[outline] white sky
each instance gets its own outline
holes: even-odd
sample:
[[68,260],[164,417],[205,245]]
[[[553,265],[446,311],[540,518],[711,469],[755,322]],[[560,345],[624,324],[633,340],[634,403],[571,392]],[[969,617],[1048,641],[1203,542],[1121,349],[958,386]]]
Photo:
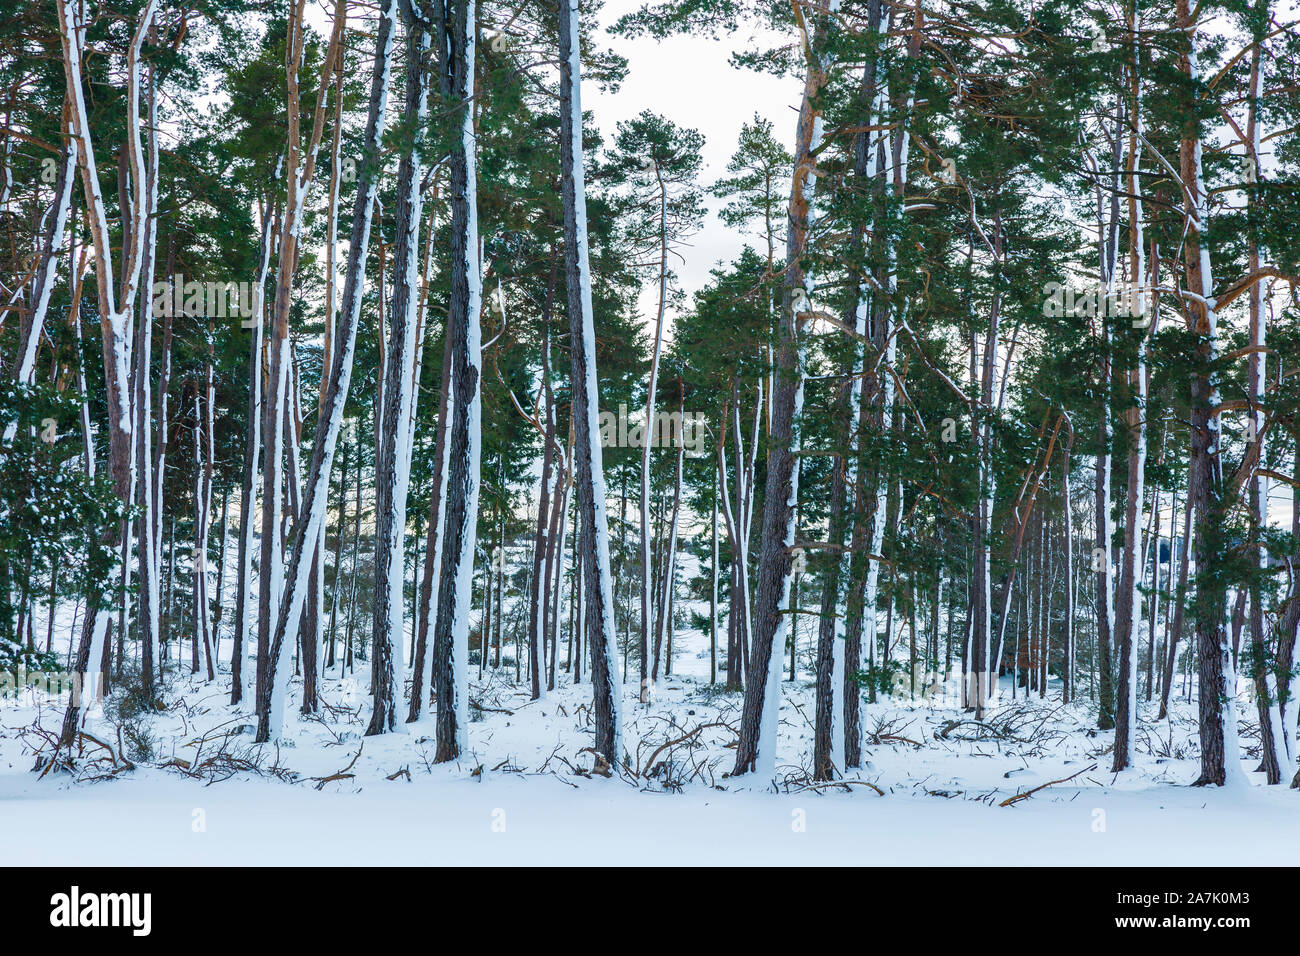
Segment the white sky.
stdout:
[[[627,120],[648,109],[661,114],[679,126],[697,129],[705,137],[701,185],[709,186],[724,175],[726,165],[735,148],[742,124],[758,112],[774,124],[774,134],[792,147],[801,87],[798,81],[731,67],[728,62],[732,51],[777,46],[788,38],[744,26],[719,40],[685,35],[658,41],[648,38],[628,39],[608,33],[608,28],[621,16],[640,8],[646,0],[607,0],[598,17],[600,47],[621,54],[628,62],[628,76],[616,94],[599,89],[594,82],[585,81],[582,92],[584,109],[592,112],[606,144],[612,144],[618,122]],[[686,262],[678,265],[678,284],[689,296],[709,280],[709,270],[719,261],[730,261],[738,256],[747,238],[722,225],[714,214],[720,203],[710,197],[705,225],[684,251]],[[320,35],[327,37],[332,7],[317,0],[307,7],[307,20]],[[654,316],[656,287],[649,283],[640,300],[642,315],[650,322]]]
[[[769,33],[759,35],[746,26],[719,40],[692,36],[676,36],[663,41],[646,38],[631,40],[604,32],[599,44],[628,59],[628,76],[616,94],[599,90],[594,83],[583,83],[583,107],[592,111],[607,145],[613,141],[617,123],[648,109],[663,115],[677,125],[697,129],[705,138],[701,184],[707,186],[724,176],[727,163],[735,149],[741,126],[757,112],[774,124],[774,134],[792,148],[801,86],[798,81],[731,67],[728,61],[733,50],[773,47],[784,39]],[[714,213],[721,203],[709,197],[706,222],[684,253],[686,264],[678,264],[679,285],[689,296],[709,280],[709,270],[719,261],[734,260],[745,243],[745,237],[721,224]],[[622,15],[640,8],[645,0],[608,0],[598,16],[602,29],[612,24]],[[654,314],[656,289],[651,285],[642,293],[641,312],[651,320]]]

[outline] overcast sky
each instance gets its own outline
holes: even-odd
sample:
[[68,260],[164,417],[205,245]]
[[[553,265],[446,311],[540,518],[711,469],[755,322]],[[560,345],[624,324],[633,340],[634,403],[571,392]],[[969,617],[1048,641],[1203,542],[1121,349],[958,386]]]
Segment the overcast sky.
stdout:
[[[721,40],[681,35],[662,41],[645,38],[630,40],[604,32],[600,44],[628,59],[628,77],[616,93],[599,90],[594,83],[583,85],[584,108],[592,111],[607,144],[612,142],[617,123],[650,108],[680,126],[694,128],[704,135],[702,185],[710,185],[725,174],[726,165],[735,148],[742,124],[750,120],[756,111],[773,123],[775,136],[792,146],[801,84],[729,65],[731,52],[754,47],[769,48],[782,40],[769,33],[757,37],[752,29],[744,28]],[[710,269],[720,260],[729,261],[738,255],[746,238],[721,224],[714,213],[720,204],[710,197],[705,225],[684,252],[686,263],[678,266],[679,284],[689,295],[708,281]],[[645,0],[608,0],[598,18],[605,29],[625,13],[638,9]],[[642,313],[648,318],[653,316],[656,289],[651,283],[642,294]]]
[[[662,41],[645,38],[631,40],[610,34],[606,28],[620,17],[641,7],[646,0],[607,0],[597,16],[601,33],[597,45],[626,57],[629,75],[617,92],[603,91],[592,81],[583,84],[583,107],[593,113],[606,143],[612,143],[617,124],[649,108],[680,126],[697,129],[705,138],[701,185],[708,186],[723,176],[743,124],[757,112],[773,122],[775,135],[792,146],[801,85],[798,81],[731,67],[729,61],[732,51],[755,48],[765,49],[787,41],[784,37],[742,26],[733,34],[717,40],[681,35]],[[709,279],[709,271],[719,260],[729,261],[738,255],[746,238],[723,226],[713,213],[720,204],[710,197],[705,225],[684,252],[686,263],[678,265],[679,285],[689,296]],[[332,5],[318,1],[308,5],[307,20],[320,35],[328,36]],[[642,312],[648,319],[653,318],[656,288],[652,282],[642,294]]]

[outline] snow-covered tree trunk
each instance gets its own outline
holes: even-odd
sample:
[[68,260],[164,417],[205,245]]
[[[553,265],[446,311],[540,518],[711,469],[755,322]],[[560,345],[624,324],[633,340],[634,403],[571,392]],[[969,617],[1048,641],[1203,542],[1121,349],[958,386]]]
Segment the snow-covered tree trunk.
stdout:
[[716,470],[713,477],[711,521],[710,620],[709,624],[710,642],[710,685],[717,683],[718,593],[719,578],[718,573],[718,516],[719,510],[718,491],[718,480]]
[[[661,657],[665,636],[671,634],[674,626],[671,619],[676,562],[676,557],[685,448],[684,436],[679,433],[672,508],[668,531],[667,549],[664,557],[660,585],[659,605],[657,610],[652,673],[651,678],[653,684],[658,685]],[[679,404],[679,421],[684,421],[684,409]],[[671,664],[670,660],[667,665],[670,672]],[[684,391],[680,398],[684,402]]]
[[258,618],[257,704],[259,715],[273,708],[272,723],[280,726],[284,694],[276,692],[276,671],[285,672],[293,644],[272,656],[272,635],[283,586],[283,472],[291,351],[289,328],[292,285],[298,259],[298,247],[308,182],[303,180],[309,160],[303,158],[300,137],[299,69],[305,27],[301,2],[290,2],[285,47],[288,129],[285,166],[287,190],[277,247],[276,283],[267,342],[267,386],[263,414],[264,450],[262,458],[262,508]]
[[565,501],[566,479],[566,465],[563,448],[557,439],[556,403],[550,375],[550,358],[552,349],[550,327],[553,314],[555,284],[559,265],[554,262],[544,317],[546,329],[543,392],[547,413],[545,440],[555,446],[554,481],[549,500],[548,525],[539,529],[544,534],[545,550],[541,584],[536,593],[536,599],[541,604],[539,641],[541,651],[550,653],[543,663],[546,674],[546,690],[554,690],[556,677],[557,646],[554,635],[554,618],[558,611],[552,608],[551,596],[552,592],[551,583],[556,557],[555,546],[563,516],[561,512]]
[[[154,429],[152,437],[153,453],[151,482],[153,494],[152,512],[154,521],[153,538],[155,553],[154,565],[157,570],[160,588],[163,562],[163,543],[164,535],[162,490],[169,436],[170,389],[175,322],[174,309],[165,309],[164,313]],[[175,243],[170,242],[164,273],[171,276],[175,269]],[[163,655],[162,614],[160,609],[159,634],[160,662]],[[170,296],[170,286],[162,291]]]
[[[1112,772],[1119,773],[1131,764],[1136,744],[1137,704],[1137,642],[1141,608],[1139,588],[1142,573],[1139,556],[1144,496],[1147,435],[1146,313],[1146,271],[1143,208],[1139,182],[1139,138],[1142,134],[1141,78],[1138,72],[1138,45],[1136,8],[1131,13],[1130,27],[1133,35],[1132,59],[1128,66],[1131,134],[1129,138],[1126,177],[1129,224],[1129,263],[1128,286],[1122,293],[1124,302],[1132,308],[1106,311],[1135,312],[1132,323],[1139,332],[1134,365],[1128,375],[1129,404],[1125,412],[1128,442],[1124,540],[1116,614],[1115,647],[1118,655],[1116,717]],[[1109,295],[1106,301],[1108,306],[1116,300]]]
[[[1240,763],[1235,696],[1236,675],[1225,626],[1226,594],[1215,572],[1225,550],[1224,503],[1222,499],[1221,444],[1218,377],[1215,367],[1218,357],[1218,314],[1214,298],[1211,258],[1207,239],[1209,207],[1202,162],[1203,144],[1198,124],[1193,122],[1180,140],[1180,171],[1184,195],[1186,235],[1184,254],[1190,330],[1196,338],[1191,393],[1191,442],[1192,476],[1188,499],[1197,512],[1192,547],[1197,580],[1197,600],[1193,609],[1198,655],[1198,704],[1201,751],[1201,774],[1196,783],[1202,785],[1244,781]],[[1176,24],[1183,36],[1178,65],[1189,90],[1198,90],[1200,85],[1198,28],[1188,0],[1178,0]]]
[[[828,523],[830,551],[823,559],[825,569],[817,650],[817,676],[814,777],[822,781],[860,762],[859,689],[856,682],[866,621],[871,621],[870,640],[874,641],[874,612],[878,573],[876,528],[883,532],[883,511],[877,505],[879,490],[872,498],[873,507],[865,508],[868,492],[866,463],[859,460],[863,428],[870,420],[870,408],[879,397],[880,375],[885,375],[884,416],[892,415],[893,380],[879,365],[867,376],[864,366],[870,308],[869,282],[856,272],[851,279],[854,289],[842,321],[864,342],[853,342],[844,361],[843,373],[853,384],[837,398],[835,442],[846,451],[845,457],[833,459]],[[856,134],[853,175],[873,184],[879,171],[875,150],[866,132]],[[864,71],[860,96],[868,129],[874,122],[878,81],[877,56],[873,53]],[[863,258],[866,240],[866,220],[855,222],[850,241],[851,259]],[[889,350],[885,361],[892,367],[894,339],[888,332],[888,302],[886,298],[879,343]],[[879,2],[869,5],[869,33],[879,36],[881,10]],[[836,611],[846,563],[848,572],[845,618],[841,621]],[[838,549],[845,543],[851,516],[853,528],[849,561]],[[852,515],[845,514],[850,488],[856,497]],[[870,386],[864,387],[864,377],[870,377]],[[870,611],[865,606],[870,593]]]
[[[1297,702],[1300,698],[1300,677],[1295,668],[1297,633],[1300,628],[1300,577],[1293,576],[1289,595],[1279,609],[1274,630],[1276,638],[1276,656],[1279,672],[1291,675],[1285,698],[1281,708],[1285,739],[1293,756],[1300,752],[1300,741],[1297,737]],[[1291,530],[1294,540],[1300,540],[1300,496],[1293,496]],[[1292,444],[1293,460],[1293,478],[1300,482],[1300,437]],[[1290,780],[1291,789],[1300,788],[1300,770]]]
[[249,349],[249,421],[241,487],[235,614],[231,658],[231,705],[239,705],[247,692],[246,667],[254,618],[250,604],[254,592],[253,541],[256,488],[261,442],[263,376],[262,371],[262,347],[265,310],[265,287],[271,260],[274,238],[277,233],[276,218],[269,209],[264,209],[259,252],[259,264],[251,303],[253,313],[242,321],[250,328]]
[[[732,551],[732,584],[730,612],[727,685],[738,690],[748,676],[752,613],[749,565],[750,521],[753,497],[747,490],[753,476],[753,455],[747,457],[739,410],[741,393],[738,378],[733,378],[730,402],[723,410],[723,420],[717,450],[721,501],[728,536]],[[734,435],[736,482],[734,505],[728,487],[726,464],[726,437],[729,427]],[[757,384],[752,452],[756,447],[758,436],[757,429],[764,407],[762,378]]]
[[[993,470],[993,427],[995,383],[1001,304],[1000,293],[994,293],[989,309],[988,332],[985,338],[980,374],[980,391],[979,414],[975,416],[978,453],[978,498],[974,544],[975,556],[974,582],[976,599],[970,648],[968,679],[968,705],[974,709],[976,720],[983,720],[986,705],[996,691],[997,666],[991,645],[992,617],[991,565],[992,561],[992,524],[996,490],[996,477]],[[996,258],[1001,256],[1001,229],[995,229],[993,254]]]
[[640,704],[649,704],[651,697],[651,679],[648,675],[649,669],[651,620],[654,613],[651,582],[650,463],[658,376],[661,356],[667,298],[668,250],[667,189],[656,163],[655,168],[660,193],[659,216],[659,293],[645,410],[645,429],[643,435],[640,476],[640,573],[641,601],[640,640]]
[[[366,128],[361,141],[362,162],[358,164],[357,191],[353,209],[351,238],[328,393],[318,425],[319,440],[314,443],[308,478],[290,552],[283,599],[280,603],[268,654],[268,685],[276,687],[275,694],[259,698],[258,742],[280,737],[283,718],[283,700],[291,674],[288,666],[281,666],[295,644],[307,587],[304,565],[310,568],[310,554],[319,535],[328,500],[329,478],[351,377],[361,306],[365,265],[381,168],[380,145],[384,129],[391,72],[397,0],[381,0],[377,14],[375,55],[373,61],[370,98]],[[268,442],[265,454],[272,453]]]
[[[1097,385],[1100,400],[1099,447],[1095,464],[1095,538],[1091,565],[1096,574],[1095,610],[1097,631],[1097,660],[1099,693],[1098,728],[1104,730],[1114,727],[1114,694],[1111,658],[1115,617],[1115,601],[1112,556],[1113,524],[1111,497],[1113,423],[1111,418],[1112,364],[1112,332],[1103,315],[1098,322],[1101,330],[1102,352]],[[1100,287],[1104,288],[1108,302],[1113,296],[1117,253],[1113,240],[1106,237],[1117,233],[1119,196],[1112,196],[1108,226],[1100,186],[1097,187],[1097,215]],[[1114,168],[1119,169],[1120,144],[1117,136],[1113,148]]]
[[[201,645],[204,651],[208,681],[214,678],[211,647],[210,604],[208,589],[208,537],[211,501],[207,425],[210,394],[206,388],[196,393],[195,414],[196,420],[192,430],[194,447],[195,485],[194,555],[193,566],[193,623],[196,646]],[[192,670],[198,671],[197,657]]]
[[587,226],[581,92],[580,34],[578,0],[559,0],[559,50],[561,65],[561,176],[566,262],[565,268],[571,329],[571,383],[574,436],[573,471],[577,486],[585,585],[587,630],[590,636],[596,738],[593,747],[615,769],[622,758],[620,689],[616,677],[613,585],[611,577],[605,483],[598,424],[599,397],[596,370],[596,348]]
[[[289,326],[293,280],[298,263],[307,192],[312,184],[318,150],[324,127],[328,79],[341,52],[346,3],[336,2],[329,45],[323,62],[310,134],[305,144],[301,142],[299,73],[305,42],[304,1],[291,6],[285,48],[288,126],[285,166],[287,173],[286,199],[278,238],[276,284],[268,348],[268,368],[264,423],[265,445],[262,462],[263,500],[258,635],[258,687],[259,737],[263,726],[281,726],[290,675],[288,663],[297,643],[274,643],[278,614],[286,588],[284,553],[285,517],[282,497],[285,486],[283,468],[286,446],[290,459],[290,518],[302,529],[302,506],[298,498],[299,472],[298,458],[300,418],[296,411],[299,393]],[[302,611],[301,601],[295,609],[295,631]],[[319,536],[319,516],[312,531]]]
[[435,761],[456,760],[467,748],[468,702],[468,653],[474,556],[476,551],[482,443],[481,422],[482,357],[480,316],[482,296],[477,209],[477,145],[473,101],[477,6],[475,0],[456,0],[448,6],[446,49],[452,99],[459,125],[451,156],[451,299],[448,312],[448,333],[451,337],[452,403],[443,552],[432,663],[432,685],[437,698],[437,741]]
[[[846,481],[853,495],[852,525],[847,573],[842,671],[838,671],[843,712],[842,768],[857,767],[861,761],[860,687],[857,682],[867,624],[866,597],[878,550],[873,550],[878,498],[875,474],[880,468],[867,461],[865,439],[879,409],[882,368],[878,361],[868,368],[867,356],[879,354],[886,346],[883,326],[872,322],[871,289],[876,280],[870,273],[866,254],[871,214],[869,210],[853,225],[850,241],[850,262],[860,258],[862,264],[850,274],[851,291],[843,318],[864,341],[854,347],[847,468]],[[859,95],[859,107],[867,130],[874,126],[879,104],[880,49],[874,49],[865,65]],[[853,174],[874,190],[878,184],[880,148],[864,130],[856,134]],[[883,40],[881,27],[883,16],[881,0],[870,0],[867,12],[867,30],[879,45]]]
[[[1183,526],[1178,555],[1178,579],[1173,594],[1173,614],[1166,637],[1166,651],[1158,719],[1166,719],[1175,671],[1176,660],[1183,627],[1186,594],[1188,587],[1192,522],[1195,509],[1189,500],[1184,506]],[[1189,466],[1189,493],[1191,486],[1191,470]],[[1171,548],[1171,563],[1173,559],[1173,552]]]
[[[828,550],[819,563],[823,566],[822,592],[816,656],[816,690],[813,776],[815,780],[830,780],[844,769],[844,744],[842,720],[845,688],[844,673],[844,645],[842,621],[837,613],[844,557],[840,549],[844,543],[847,524],[845,510],[848,480],[848,456],[830,458],[832,471],[828,518]],[[842,448],[848,448],[853,408],[851,391],[842,385],[834,405],[834,445]],[[856,343],[847,351],[842,370],[845,377],[853,377],[859,350]]]
[[432,657],[428,640],[434,614],[437,610],[444,540],[444,509],[448,480],[449,448],[447,443],[451,401],[451,335],[444,335],[444,349],[442,357],[440,391],[434,449],[436,484],[430,499],[430,508],[426,524],[422,574],[417,599],[417,621],[413,657],[412,690],[407,722],[414,722],[420,719],[424,702],[430,693]]
[[[290,341],[288,337],[289,285],[294,269],[292,256],[286,263],[285,240],[291,241],[283,226],[278,244],[281,250],[277,271],[277,287],[284,284],[283,298],[277,288],[276,299],[278,305],[273,308],[271,334],[268,340],[268,370],[262,428],[265,438],[262,459],[262,517],[260,533],[260,566],[259,570],[256,699],[259,711],[276,703],[283,703],[282,697],[274,701],[272,678],[276,669],[286,670],[288,656],[271,658],[271,643],[275,609],[279,606],[283,582],[283,552],[282,548],[284,428]],[[289,203],[285,211],[286,220],[293,214]]]
[[406,147],[399,165],[396,212],[395,273],[382,413],[383,439],[376,460],[376,536],[372,658],[372,713],[367,734],[378,734],[398,729],[397,711],[404,682],[405,661],[403,575],[407,491],[409,487],[412,434],[410,424],[416,406],[414,373],[420,286],[419,231],[422,215],[421,179],[423,170],[422,135],[427,116],[429,32],[419,13],[407,9],[405,132],[414,139]]
[[[30,300],[30,314],[24,318],[17,360],[13,367],[13,379],[20,384],[30,384],[33,379],[38,348],[42,337],[61,250],[72,205],[73,191],[76,183],[77,147],[70,132],[63,146],[54,184],[53,203],[45,219],[45,227],[40,246],[40,257],[32,283],[32,294]],[[6,426],[3,438],[5,445],[13,441],[18,428],[16,419]]]
[[[727,670],[727,689],[740,689],[743,660],[741,645],[743,640],[744,588],[741,582],[741,571],[743,567],[743,553],[739,544],[740,536],[728,486],[725,442],[727,431],[728,409],[724,406],[720,431],[716,451],[717,461],[715,471],[717,476],[719,501],[732,554],[730,565],[730,595],[728,623]],[[732,401],[736,398],[736,389],[733,383]]]
[[[322,350],[322,370],[331,369],[337,311],[338,287],[337,279],[338,235],[342,157],[341,151],[344,62],[341,56],[335,64],[333,127],[330,150],[330,174],[328,188],[325,258],[325,308]],[[303,658],[303,698],[301,710],[307,715],[318,710],[317,677],[321,669],[319,659],[324,624],[325,572],[327,545],[327,520],[322,520],[311,567],[301,643]],[[317,421],[322,421],[330,375],[321,374],[317,404]],[[341,542],[343,530],[341,522],[338,531]],[[317,441],[322,437],[318,428]]]
[[548,567],[547,573],[550,607],[549,615],[546,620],[550,651],[549,658],[548,689],[553,690],[555,686],[559,635],[560,603],[563,575],[563,552],[567,509],[572,485],[570,464],[571,458],[571,445],[567,454],[562,447],[558,452],[559,458],[553,496],[553,509],[549,534]]
[[214,594],[215,611],[212,622],[213,657],[219,662],[221,658],[221,622],[224,616],[224,601],[225,575],[229,538],[229,487],[222,488],[220,524],[221,532],[216,571],[217,579]]
[[444,338],[440,400],[435,442],[434,459],[437,464],[437,487],[431,498],[426,535],[424,566],[419,596],[419,620],[413,664],[412,689],[407,722],[417,722],[421,717],[425,699],[432,684],[431,668],[433,658],[427,643],[433,615],[438,608],[444,540],[444,506],[447,494],[449,463],[448,426],[451,413],[451,377],[452,337],[448,334]]
[[81,322],[81,304],[84,293],[85,278],[88,272],[86,261],[88,249],[85,245],[77,246],[75,232],[72,239],[76,255],[70,254],[70,260],[72,280],[72,292],[67,324],[72,331],[76,364],[76,384],[79,407],[79,421],[82,434],[83,458],[83,469],[86,476],[93,479],[96,472],[92,427],[87,388]]
[[[823,121],[820,95],[829,78],[824,46],[831,26],[826,14],[818,13],[815,28],[804,22],[801,8],[796,8],[807,70],[796,135],[795,168],[789,201],[785,280],[787,291],[778,330],[771,435],[761,537],[761,550],[754,604],[753,642],[750,653],[750,679],[747,685],[733,776],[753,772],[766,782],[774,771],[783,651],[789,626],[788,615],[780,612],[789,606],[798,490],[797,458],[801,448],[801,420],[804,391],[802,330],[810,307],[803,262],[813,218],[812,206],[816,169],[815,151],[821,145]],[[829,13],[838,11],[838,0],[830,0]]]
[[1076,664],[1075,647],[1075,620],[1076,608],[1074,584],[1073,543],[1074,537],[1070,481],[1071,467],[1071,454],[1073,443],[1073,428],[1071,424],[1068,440],[1062,455],[1061,485],[1065,543],[1064,554],[1065,610],[1063,648],[1062,703],[1073,701]]
[[1140,593],[1139,540],[1141,532],[1146,450],[1146,382],[1143,341],[1139,346],[1139,356],[1136,368],[1129,375],[1131,407],[1125,412],[1128,422],[1128,470],[1125,512],[1124,546],[1116,606],[1116,628],[1115,637],[1117,658],[1116,731],[1112,771],[1117,772],[1130,766],[1136,742],[1137,696],[1137,635],[1140,616]]
[[[1296,755],[1293,750],[1293,735],[1287,733],[1283,719],[1276,671],[1270,665],[1264,637],[1264,612],[1259,585],[1255,583],[1250,586],[1250,629],[1251,657],[1258,717],[1260,724],[1261,765],[1269,785],[1291,780],[1296,775]],[[1248,391],[1251,403],[1247,440],[1255,442],[1258,461],[1264,464],[1267,317],[1262,283],[1255,282],[1249,292],[1249,326],[1251,353],[1248,358]],[[1256,183],[1262,175],[1261,158],[1262,135],[1259,103],[1263,93],[1262,37],[1257,35],[1251,52],[1250,93],[1247,127],[1247,182]],[[1254,560],[1262,569],[1268,566],[1268,553],[1259,543],[1260,531],[1268,527],[1269,478],[1253,469],[1248,486],[1249,503],[1253,527],[1251,536]],[[1260,267],[1259,239],[1252,235],[1248,241],[1248,273],[1256,276]],[[1258,209],[1261,201],[1256,190],[1251,189],[1247,200]],[[1259,5],[1267,12],[1269,0],[1263,0]]]
[[1155,492],[1151,518],[1152,530],[1149,543],[1152,552],[1151,556],[1150,599],[1148,603],[1147,652],[1148,667],[1144,698],[1148,703],[1152,700],[1156,678],[1158,656],[1156,639],[1160,605],[1160,541],[1163,528],[1162,519],[1162,496],[1158,487]]
[[738,512],[741,527],[739,550],[741,557],[740,581],[743,606],[741,656],[746,679],[749,674],[753,624],[753,597],[751,587],[750,557],[755,496],[754,487],[760,429],[764,408],[770,409],[770,401],[765,401],[764,381],[760,378],[757,383],[750,439],[747,453],[740,424],[739,405],[735,407],[737,466],[737,490]]
[[150,66],[148,73],[147,100],[149,144],[146,190],[149,213],[143,250],[142,279],[147,294],[141,298],[137,319],[135,401],[136,500],[141,512],[136,522],[139,575],[138,627],[141,644],[141,688],[146,700],[152,700],[154,693],[154,673],[159,651],[160,598],[159,583],[159,537],[161,530],[155,510],[155,485],[162,480],[152,469],[151,423],[153,406],[151,382],[152,332],[156,315],[154,289],[158,195],[159,157],[156,68]]
[[[85,11],[65,0],[57,0],[62,58],[72,135],[77,139],[80,172],[95,258],[110,436],[110,466],[115,494],[124,505],[130,504],[134,475],[132,399],[129,389],[129,351],[128,324],[135,307],[140,278],[147,217],[146,176],[139,121],[141,80],[140,57],[143,41],[157,11],[157,0],[148,0],[141,10],[126,58],[127,112],[127,156],[133,187],[128,209],[122,210],[124,234],[130,237],[125,251],[122,289],[115,287],[109,226],[99,179],[89,115],[83,90],[82,65],[87,24],[78,19]],[[84,714],[83,697],[94,690],[95,678],[87,671],[91,663],[101,661],[110,612],[97,586],[88,592],[87,611],[73,667],[78,685],[65,714],[59,742],[61,748],[71,747]],[[103,528],[106,539],[116,539],[119,527]]]
[[554,462],[555,426],[554,412],[548,380],[550,373],[549,308],[545,317],[547,325],[542,352],[542,390],[545,400],[546,424],[543,436],[543,459],[540,479],[531,576],[529,586],[529,650],[532,700],[541,699],[547,688],[545,677],[545,625],[548,600],[546,555],[548,548],[547,530],[551,523],[551,479]]
[[282,543],[287,541],[288,531],[299,518],[300,510],[302,428],[301,399],[301,362],[297,339],[290,339],[290,358],[286,380],[285,423],[285,448],[287,463],[287,473],[285,477],[285,489],[287,504],[283,518],[285,532],[282,536]]

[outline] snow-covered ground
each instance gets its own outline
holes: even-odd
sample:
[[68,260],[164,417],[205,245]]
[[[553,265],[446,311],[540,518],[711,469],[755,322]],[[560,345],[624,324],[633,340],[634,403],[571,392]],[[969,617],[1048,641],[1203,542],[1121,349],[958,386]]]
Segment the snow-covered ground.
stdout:
[[[1168,721],[1145,721],[1138,732],[1138,767],[1117,777],[1107,772],[1111,734],[1093,731],[1095,715],[1086,701],[1063,708],[1058,700],[1003,700],[980,727],[954,707],[904,699],[864,705],[867,764],[839,786],[809,786],[813,692],[807,679],[783,684],[777,779],[729,778],[741,697],[708,687],[704,635],[680,632],[678,667],[691,672],[662,682],[651,708],[638,708],[632,683],[625,686],[625,745],[635,772],[609,778],[592,773],[590,687],[567,684],[537,703],[509,682],[514,667],[473,682],[469,756],[454,765],[434,765],[431,722],[381,737],[362,737],[368,715],[367,670],[323,681],[323,714],[303,719],[294,703],[280,747],[252,745],[250,711],[229,707],[227,675],[210,684],[186,675],[172,680],[165,710],[142,720],[154,753],[127,771],[89,744],[80,776],[31,773],[40,736],[32,727],[56,731],[62,711],[31,693],[0,702],[0,816],[5,862],[85,864],[464,863],[1227,864],[1291,864],[1300,838],[1300,792],[1260,785],[1227,790],[1188,787],[1198,771],[1194,713],[1180,700]],[[96,705],[86,730],[118,751],[130,743]],[[1020,793],[1066,778],[1008,806],[1000,805]]]

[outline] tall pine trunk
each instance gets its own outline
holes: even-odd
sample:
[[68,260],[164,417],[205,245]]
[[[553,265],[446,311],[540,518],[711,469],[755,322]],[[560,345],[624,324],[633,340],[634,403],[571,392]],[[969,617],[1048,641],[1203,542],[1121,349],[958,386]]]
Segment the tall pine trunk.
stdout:
[[565,269],[570,326],[572,415],[574,434],[573,466],[581,528],[579,550],[582,555],[586,621],[591,643],[591,672],[595,721],[595,750],[615,769],[622,759],[620,690],[616,680],[613,584],[611,579],[605,483],[598,425],[598,391],[596,369],[596,348],[587,226],[581,92],[580,34],[578,0],[559,0],[559,50],[561,65],[561,188],[564,211]]
[[452,396],[445,534],[432,665],[432,683],[437,702],[435,761],[449,761],[461,756],[467,745],[468,703],[468,654],[474,554],[476,549],[481,462],[481,278],[478,251],[476,139],[474,113],[475,0],[455,0],[447,5],[447,65],[455,117],[459,114],[460,134],[453,143],[451,159],[451,298],[448,314],[448,333],[451,337]]
[[410,424],[416,405],[414,374],[419,302],[419,230],[422,214],[422,136],[427,114],[429,34],[420,15],[407,13],[406,19],[406,83],[404,135],[413,138],[405,147],[399,166],[397,187],[395,273],[382,410],[382,435],[376,459],[376,534],[372,656],[372,714],[367,733],[373,735],[398,729],[397,711],[404,682],[404,551],[407,494],[409,486],[412,436]]
[[[824,56],[830,21],[826,14],[818,13],[816,27],[800,23],[806,74],[796,136],[795,165],[788,210],[784,299],[777,337],[775,379],[758,576],[753,606],[754,622],[749,669],[733,776],[753,772],[765,781],[774,773],[782,657],[789,623],[785,608],[789,607],[798,485],[797,459],[801,448],[801,420],[804,390],[802,333],[809,306],[804,261],[811,222],[816,160],[814,153],[822,141],[822,90],[828,78]],[[831,0],[830,13],[838,11],[838,0]]]

